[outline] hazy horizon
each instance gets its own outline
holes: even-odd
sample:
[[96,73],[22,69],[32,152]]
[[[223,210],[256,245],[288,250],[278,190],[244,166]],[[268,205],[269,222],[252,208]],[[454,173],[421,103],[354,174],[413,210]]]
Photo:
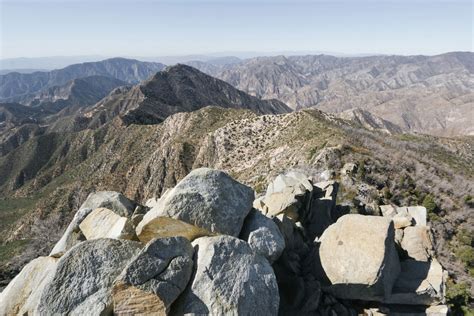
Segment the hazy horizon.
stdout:
[[181,0],[177,1],[143,0],[134,2],[123,0],[113,2],[109,0],[90,1],[64,0],[43,1],[33,0],[0,0],[1,21],[0,44],[0,59],[88,56],[151,58],[166,56],[202,55],[247,53],[270,54],[281,52],[310,52],[343,55],[376,55],[380,54],[401,55],[434,55],[452,51],[472,51],[472,2],[463,0],[455,1],[402,0],[398,1],[296,1],[227,1],[223,0],[205,1]]

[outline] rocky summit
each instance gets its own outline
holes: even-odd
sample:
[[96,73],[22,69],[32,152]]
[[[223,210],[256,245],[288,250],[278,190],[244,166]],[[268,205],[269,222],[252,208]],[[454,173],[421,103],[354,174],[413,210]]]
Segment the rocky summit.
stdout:
[[371,215],[352,214],[337,202],[338,186],[337,181],[316,179],[297,170],[287,170],[271,181],[266,190],[255,195],[254,189],[234,179],[223,171],[207,168],[196,168],[160,197],[150,196],[146,205],[130,200],[118,192],[100,191],[90,194],[82,203],[68,227],[49,255],[36,258],[28,263],[0,294],[0,315],[263,315],[447,315],[448,307],[444,305],[447,273],[437,261],[430,238],[431,230],[426,221],[427,211],[421,206],[397,207],[386,205],[377,207]]

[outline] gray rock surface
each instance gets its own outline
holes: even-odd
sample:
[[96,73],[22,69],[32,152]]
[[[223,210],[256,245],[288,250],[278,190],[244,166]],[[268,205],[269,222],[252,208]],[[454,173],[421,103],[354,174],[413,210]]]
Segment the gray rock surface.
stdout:
[[278,259],[285,247],[285,240],[278,227],[271,219],[263,215],[260,211],[253,209],[246,218],[240,234],[240,238],[247,241],[252,249],[257,253],[268,259],[271,264]]
[[49,315],[53,314],[90,315],[99,315],[110,310],[112,301],[111,292],[112,283],[124,268],[129,260],[138,253],[141,247],[140,243],[127,240],[105,239],[97,239],[82,242],[71,249],[60,258],[54,277],[46,287],[42,295],[38,309],[40,314]]
[[216,237],[204,237],[196,239],[193,243],[196,251],[195,256],[195,273],[188,287],[173,306],[173,312],[178,315],[185,314],[238,315],[278,315],[279,299],[277,282],[272,268],[265,258],[254,253],[246,242],[230,236],[218,236]]
[[114,314],[126,314],[124,313],[138,314],[167,311],[170,306],[186,287],[191,276],[193,268],[193,256],[194,250],[189,241],[183,237],[154,239],[144,247],[130,262],[118,278],[114,285],[113,293],[114,305]]
[[377,216],[369,216],[350,214],[341,217],[337,222],[329,227],[320,238],[321,242],[319,251],[322,267],[331,283],[329,289],[335,296],[340,298],[383,301],[386,297],[390,296],[394,282],[400,272],[400,265],[394,242],[394,232],[393,223],[388,219]]
[[233,236],[238,236],[242,227],[243,221],[251,209],[254,198],[254,190],[236,181],[224,172],[207,168],[200,168],[194,170],[183,179],[158,202],[144,217],[137,227],[137,234],[142,241],[140,236],[142,231],[146,225],[158,217],[167,217],[172,218],[208,231],[208,232],[225,234]]

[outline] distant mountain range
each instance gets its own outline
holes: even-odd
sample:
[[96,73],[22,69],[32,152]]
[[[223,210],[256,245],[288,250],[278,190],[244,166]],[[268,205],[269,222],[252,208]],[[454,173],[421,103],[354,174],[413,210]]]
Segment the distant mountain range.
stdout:
[[[323,55],[260,57],[242,60],[235,57],[220,57],[191,61],[185,63],[212,76],[224,80],[238,89],[262,99],[277,99],[295,110],[312,107],[328,112],[337,113],[359,109],[356,115],[359,119],[371,115],[391,124],[398,130],[444,136],[474,135],[474,54],[469,52],[454,52],[436,56],[394,56],[338,57]],[[65,68],[48,72],[37,72],[29,74],[11,73],[0,76],[0,102],[14,102],[29,106],[38,106],[42,103],[45,111],[58,111],[71,105],[92,106],[116,87],[128,84],[135,84],[150,78],[166,66],[162,64],[119,58],[115,58],[102,61],[72,65]],[[146,87],[154,84],[152,80],[134,88],[122,88],[103,102],[113,109],[112,103],[132,113],[151,113],[146,109],[150,104],[159,105],[165,116],[149,118],[153,122],[177,111],[195,109],[188,101],[192,98],[198,98],[197,105],[211,98],[203,98],[199,83],[185,102],[178,107],[174,105],[170,107],[144,95],[144,91],[151,91]],[[159,82],[161,96],[166,89],[177,89],[161,82],[161,77],[154,79]],[[255,100],[246,100],[247,108],[256,109]],[[229,87],[220,84],[210,95],[215,96],[215,92]],[[66,97],[71,86],[77,87],[75,91]],[[278,108],[282,109],[282,104],[271,101]],[[217,105],[219,98],[208,104]],[[174,100],[167,100],[164,104],[173,104]],[[213,78],[205,78],[211,82],[216,82]],[[76,79],[86,80],[79,83]],[[383,129],[388,125],[382,124]]]
[[325,55],[262,57],[245,60],[239,63],[220,66],[201,62],[190,62],[189,64],[223,80],[248,93],[263,98],[276,98],[296,109],[315,107],[328,112],[340,112],[350,109],[361,108],[397,125],[406,130],[445,136],[466,135],[474,135],[474,126],[472,122],[474,115],[474,52],[455,52],[436,56],[382,56],[360,57],[337,57]]
[[137,83],[148,78],[164,68],[165,65],[158,63],[142,62],[135,60],[120,58],[114,58],[98,62],[92,62],[72,65],[65,68],[48,72],[36,72],[29,74],[11,73],[0,76],[0,101],[5,100],[10,100],[15,98],[22,97],[28,94],[35,93],[43,89],[66,84],[70,80],[91,76],[104,76],[114,78],[129,83]]

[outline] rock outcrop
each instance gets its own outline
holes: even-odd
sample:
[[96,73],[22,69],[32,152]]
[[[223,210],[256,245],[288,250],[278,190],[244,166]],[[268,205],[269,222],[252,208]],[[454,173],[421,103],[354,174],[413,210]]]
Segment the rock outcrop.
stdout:
[[[401,311],[428,311],[446,316],[445,295],[446,272],[435,258],[424,208],[381,206],[382,216],[346,214],[336,205],[337,183],[333,180],[318,182],[300,172],[292,171],[280,175],[269,185],[266,194],[254,201],[254,191],[221,171],[201,167],[193,171],[173,188],[164,192],[160,199],[149,199],[146,208],[116,192],[100,192],[91,194],[79,209],[61,239],[48,257],[41,257],[31,261],[0,295],[0,315],[34,314],[45,315],[181,315],[185,314],[278,315],[374,315],[397,314]],[[354,172],[354,166],[347,166],[346,176]]]
[[277,282],[272,268],[265,258],[253,252],[247,243],[234,237],[228,236],[219,236],[215,237],[201,237],[192,242],[196,250],[195,259],[196,266],[193,278],[185,291],[176,304],[175,311],[178,315],[184,314],[241,315],[277,315],[279,306],[279,299]]

